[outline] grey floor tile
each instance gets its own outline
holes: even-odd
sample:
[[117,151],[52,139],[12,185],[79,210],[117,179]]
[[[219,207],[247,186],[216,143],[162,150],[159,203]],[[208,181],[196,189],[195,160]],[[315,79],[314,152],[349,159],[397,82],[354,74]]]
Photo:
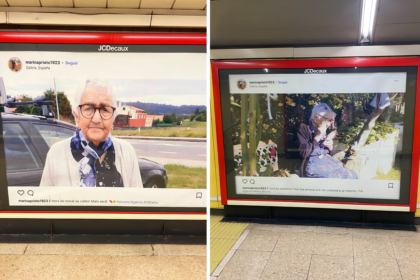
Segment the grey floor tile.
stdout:
[[169,280],[188,279],[207,280],[207,274],[206,270],[207,266],[206,257],[192,256],[157,256],[158,260],[157,260],[162,279]]
[[153,255],[153,250],[151,245],[135,244],[29,244],[25,254],[32,255],[126,255],[149,256]]
[[313,255],[311,260],[309,274],[307,280],[338,280],[336,279],[344,280],[349,279],[354,279],[354,274],[353,257],[333,256],[329,256]]
[[389,231],[389,236],[400,237],[416,238],[420,238],[420,229],[416,230],[418,231],[411,231],[395,230]]
[[301,254],[313,254],[314,250],[314,246],[316,239],[317,234],[312,232],[282,232],[278,240],[274,250],[276,252],[286,253]]
[[378,236],[388,236],[390,235],[392,231],[390,230],[376,229],[358,228],[354,228],[352,234],[355,235],[359,235]]
[[[59,255],[50,255],[51,258],[65,257],[66,261],[66,264],[62,270],[62,278],[60,279],[67,280],[78,280],[82,279],[97,280],[105,280],[114,279],[114,272],[115,266],[112,265],[112,256],[90,255],[86,256],[78,255],[69,255],[65,256]],[[34,258],[41,257],[46,257],[44,256],[37,256],[33,255]]]
[[269,259],[271,254],[270,252],[250,251],[237,251],[218,278],[218,280],[254,280],[259,278],[263,271]]
[[400,273],[398,265],[396,259],[386,259],[366,257],[363,258],[357,257],[354,258],[355,276],[355,280],[397,280],[402,279]]
[[340,227],[332,227],[327,226],[323,227],[319,227],[319,228],[318,232],[322,233],[337,234],[354,234],[352,233],[356,230],[354,228]]
[[27,280],[34,279],[41,279],[45,280],[54,279],[62,279],[63,274],[63,270],[67,263],[67,256],[53,255],[55,256],[47,255],[23,255],[14,274],[12,279],[23,279]]
[[397,259],[416,259],[420,258],[420,239],[418,238],[399,237],[395,237],[391,236],[390,239],[391,242],[394,250],[395,255]]
[[397,260],[402,278],[405,280],[419,280],[420,278],[420,258],[417,258],[413,259],[403,259]]
[[153,280],[157,280],[162,279],[158,262],[159,257],[149,256],[112,256],[109,260],[111,264],[112,268],[111,270],[113,279],[123,279],[144,280],[148,279]]
[[396,259],[395,257],[390,239],[388,236],[378,236],[358,235],[360,236],[355,235],[353,238],[354,251],[354,255],[358,257],[386,258]]
[[212,276],[218,277],[224,269],[231,259],[236,252],[238,250],[233,250],[231,249],[226,255],[223,259],[218,265],[214,271],[213,270]]
[[293,280],[306,279],[309,269],[311,259],[311,255],[306,255],[292,254],[286,253],[284,254],[275,252],[271,256],[264,270],[260,279],[267,280],[272,280],[276,279],[283,280]]
[[249,224],[245,230],[252,230],[256,224],[254,223],[249,223]]
[[300,232],[319,232],[321,228],[320,226],[313,226],[293,225],[283,225],[263,224],[256,224],[253,228],[253,230],[268,231],[279,231]]
[[251,230],[245,230],[238,239],[232,247],[231,250],[235,250],[239,249],[239,248],[247,237],[249,235],[250,231]]
[[248,235],[239,247],[238,251],[239,250],[256,251],[273,251],[274,248],[276,244],[280,234],[278,232],[264,231],[260,231],[252,230]]
[[19,265],[22,255],[0,255],[0,279],[12,279],[12,277]]
[[315,243],[313,249],[313,254],[321,255],[336,256],[348,256],[353,257],[353,248],[352,235],[344,234],[336,234],[318,233],[316,236]]
[[184,245],[162,244],[155,244],[157,245],[153,245],[152,244],[153,248],[154,255],[159,256],[169,255],[174,256],[206,256],[207,252],[207,248],[206,245]]
[[4,243],[0,243],[0,255],[21,255],[24,253],[25,249],[27,246],[27,244],[13,243],[8,244]]

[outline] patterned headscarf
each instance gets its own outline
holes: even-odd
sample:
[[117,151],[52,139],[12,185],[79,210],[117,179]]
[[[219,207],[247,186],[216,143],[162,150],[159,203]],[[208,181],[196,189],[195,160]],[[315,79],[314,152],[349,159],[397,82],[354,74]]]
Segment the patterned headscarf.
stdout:
[[108,150],[113,151],[114,149],[112,140],[110,132],[106,140],[97,147],[87,141],[84,136],[81,130],[77,128],[77,129],[71,140],[71,150],[75,159],[79,162],[78,169],[80,177],[81,175],[80,187],[96,187],[96,161]]
[[326,104],[324,103],[320,103],[322,104],[318,104],[312,109],[312,113],[310,119],[310,120],[313,123],[315,115],[319,115],[323,117],[328,116],[332,116],[333,121],[332,121],[331,125],[332,129],[335,129],[335,122],[334,120],[336,116],[336,112],[335,114],[332,109]]

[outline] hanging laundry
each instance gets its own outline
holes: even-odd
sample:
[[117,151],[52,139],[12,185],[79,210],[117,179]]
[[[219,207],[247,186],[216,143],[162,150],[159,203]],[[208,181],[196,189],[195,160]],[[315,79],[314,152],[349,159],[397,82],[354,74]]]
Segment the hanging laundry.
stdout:
[[390,103],[389,98],[387,93],[379,93],[379,97],[377,93],[370,104],[371,106],[376,108],[383,109],[390,105]]
[[270,98],[275,99],[277,98],[277,94],[273,93],[268,93],[267,95],[268,109],[269,119],[272,120],[273,118],[272,119],[271,109],[270,102]]

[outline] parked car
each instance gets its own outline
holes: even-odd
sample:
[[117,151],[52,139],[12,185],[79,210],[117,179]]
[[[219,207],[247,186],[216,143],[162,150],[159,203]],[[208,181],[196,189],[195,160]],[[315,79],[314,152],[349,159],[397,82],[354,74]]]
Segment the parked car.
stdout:
[[[41,179],[46,157],[50,147],[56,142],[72,137],[77,127],[69,123],[46,117],[11,113],[1,113],[4,145],[8,186],[39,186]],[[144,188],[165,188],[167,184],[168,178],[166,170],[163,166],[157,163],[146,159],[138,158],[138,162],[141,173],[142,180]]]

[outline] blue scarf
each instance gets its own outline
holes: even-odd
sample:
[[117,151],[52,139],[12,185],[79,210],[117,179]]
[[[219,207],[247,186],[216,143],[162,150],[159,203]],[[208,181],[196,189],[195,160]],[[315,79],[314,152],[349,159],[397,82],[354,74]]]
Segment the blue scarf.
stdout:
[[74,157],[79,163],[78,167],[79,175],[81,176],[80,187],[96,187],[97,178],[96,175],[96,161],[100,159],[103,154],[108,150],[113,151],[114,149],[110,132],[108,138],[102,143],[97,147],[87,141],[84,136],[81,130],[77,129],[71,140],[71,150]]

